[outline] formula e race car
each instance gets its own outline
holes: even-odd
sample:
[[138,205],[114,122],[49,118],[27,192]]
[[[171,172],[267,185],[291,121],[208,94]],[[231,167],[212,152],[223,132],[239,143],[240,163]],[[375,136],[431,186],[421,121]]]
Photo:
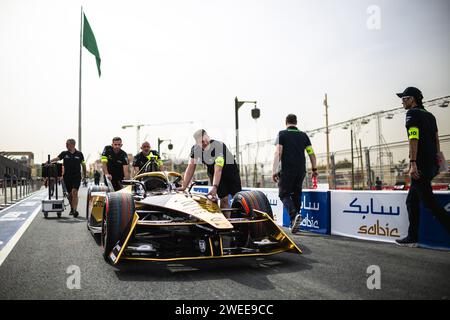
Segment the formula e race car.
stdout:
[[192,185],[187,193],[176,191],[176,187],[182,176],[175,172],[160,172],[139,173],[133,180],[123,181],[126,186],[118,192],[111,192],[109,187],[101,186],[89,187],[86,214],[88,229],[94,234],[100,234],[105,260],[114,265],[123,260],[166,261],[208,259],[253,256],[263,256],[285,252],[302,253],[297,246],[273,220],[273,214],[267,197],[261,191],[240,191],[233,199],[231,208],[221,210],[218,205],[204,194],[191,192]]

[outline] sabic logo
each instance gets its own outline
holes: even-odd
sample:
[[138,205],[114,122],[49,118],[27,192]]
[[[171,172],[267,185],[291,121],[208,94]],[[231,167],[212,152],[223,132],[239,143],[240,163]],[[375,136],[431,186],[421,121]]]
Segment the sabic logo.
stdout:
[[389,224],[387,223],[385,227],[381,227],[380,225],[380,221],[378,219],[377,221],[374,225],[370,226],[364,225],[359,227],[358,232],[360,234],[377,235],[375,236],[392,237],[399,238],[400,236],[398,228],[389,228]]

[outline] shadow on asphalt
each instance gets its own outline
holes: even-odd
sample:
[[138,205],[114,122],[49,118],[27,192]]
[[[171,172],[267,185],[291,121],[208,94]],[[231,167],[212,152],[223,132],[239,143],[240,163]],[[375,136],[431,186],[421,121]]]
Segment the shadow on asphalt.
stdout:
[[56,212],[55,215],[55,216],[49,216],[46,218],[42,216],[43,219],[49,221],[56,221],[60,223],[67,223],[71,224],[80,223],[86,223],[86,219],[85,218],[80,216],[76,218],[75,218],[68,216],[63,216],[59,218],[56,215]]
[[80,223],[86,223],[86,219],[84,217],[80,217],[80,216],[76,218],[70,217],[62,217],[57,221],[60,223],[67,223],[71,224]]
[[[192,282],[218,280],[228,279],[249,287],[260,290],[271,290],[276,288],[268,278],[270,275],[293,274],[306,270],[313,269],[313,264],[319,262],[301,255],[288,253],[284,253],[276,256],[254,258],[256,257],[225,259],[220,259],[197,261],[187,261],[166,263],[160,262],[139,262],[125,261],[121,262],[119,266],[115,266],[115,273],[119,280],[124,281],[151,281],[159,282],[163,281],[172,282]],[[303,252],[311,252],[308,248],[302,247]]]

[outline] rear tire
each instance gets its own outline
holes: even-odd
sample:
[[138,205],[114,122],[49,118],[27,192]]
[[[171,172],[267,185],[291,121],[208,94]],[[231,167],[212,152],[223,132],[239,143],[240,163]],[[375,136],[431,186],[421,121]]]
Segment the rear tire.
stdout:
[[108,256],[116,245],[122,238],[124,233],[132,219],[135,209],[134,200],[131,194],[114,192],[107,194],[106,201],[104,208],[102,226],[102,235],[101,239],[102,245],[104,251],[103,255],[105,260],[109,262]]

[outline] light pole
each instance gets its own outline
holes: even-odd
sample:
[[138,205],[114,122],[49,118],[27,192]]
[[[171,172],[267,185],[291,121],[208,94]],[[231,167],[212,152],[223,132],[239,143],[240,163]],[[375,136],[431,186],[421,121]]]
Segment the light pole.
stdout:
[[158,138],[158,154],[160,154],[160,146],[163,142],[168,141],[169,141],[168,149],[171,150],[173,149],[173,145],[170,139],[162,139]]
[[252,109],[251,114],[253,118],[254,119],[258,119],[260,116],[260,111],[261,110],[256,107],[257,101],[239,101],[237,97],[235,97],[235,120],[236,140],[236,160],[239,167],[240,168],[240,163],[239,142],[239,124],[238,113],[239,109],[243,104],[248,103],[253,103],[254,105],[254,109]]
[[329,136],[330,130],[329,132],[328,114],[328,110],[329,106],[328,105],[327,95],[325,92],[325,97],[324,104],[325,108],[326,124],[326,138],[327,156],[327,160],[326,171],[328,182],[329,188],[331,189],[335,188],[334,187],[331,182],[332,182],[330,175],[330,153],[329,140]]

